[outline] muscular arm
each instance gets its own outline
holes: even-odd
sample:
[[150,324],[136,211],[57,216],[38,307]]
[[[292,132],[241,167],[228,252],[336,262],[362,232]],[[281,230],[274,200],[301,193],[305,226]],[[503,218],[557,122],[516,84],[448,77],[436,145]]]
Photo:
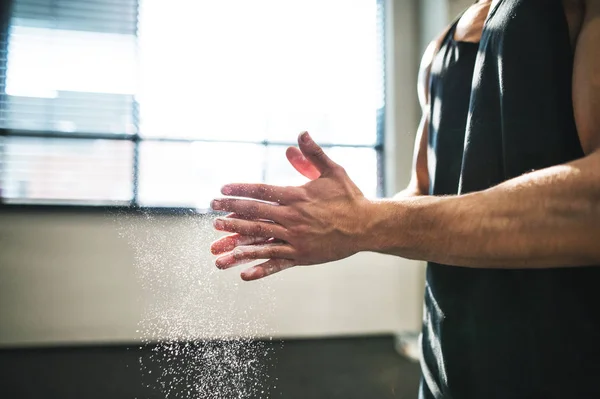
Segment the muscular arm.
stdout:
[[406,188],[394,196],[394,199],[398,199],[408,197],[426,195],[429,191],[429,178],[427,158],[428,142],[429,108],[429,85],[431,66],[438,45],[438,41],[433,41],[428,46],[422,58],[419,71],[418,84],[418,94],[422,115],[416,135],[413,156],[413,165],[410,182]]
[[570,163],[541,170],[516,178],[484,191],[455,197],[423,197],[371,203],[367,212],[371,221],[364,238],[366,242],[364,249],[459,266],[495,268],[546,268],[568,266],[600,265],[600,0],[588,0],[585,20],[577,42],[573,82],[573,93],[576,121],[585,157]]
[[[426,166],[426,129],[421,129],[412,183],[402,196],[389,200],[372,201],[365,198],[340,165],[332,161],[307,133],[299,135],[299,150],[318,173],[318,177],[300,187],[283,187],[260,184],[231,184],[223,187],[222,192],[227,198],[213,200],[213,209],[230,212],[239,217],[216,218],[214,228],[235,234],[220,239],[211,246],[218,267],[227,268],[257,259],[268,260],[244,271],[242,277],[247,280],[258,279],[297,265],[313,265],[341,259],[360,251],[373,251],[456,266],[488,268],[546,268],[572,266],[600,265],[600,0],[587,0],[586,18],[577,40],[573,82],[573,94],[576,122],[585,156],[575,161],[526,174],[489,189],[465,195],[441,197],[423,195],[429,182]],[[266,245],[249,245],[245,239],[275,238]]]

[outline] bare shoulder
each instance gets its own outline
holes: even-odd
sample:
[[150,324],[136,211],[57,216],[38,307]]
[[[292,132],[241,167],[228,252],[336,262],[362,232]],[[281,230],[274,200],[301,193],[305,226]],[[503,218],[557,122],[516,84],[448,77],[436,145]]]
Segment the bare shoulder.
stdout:
[[458,22],[454,36],[455,40],[465,42],[471,42],[476,43],[480,41],[481,36],[485,22],[488,16],[492,2],[490,1],[483,1],[472,5],[466,10]]

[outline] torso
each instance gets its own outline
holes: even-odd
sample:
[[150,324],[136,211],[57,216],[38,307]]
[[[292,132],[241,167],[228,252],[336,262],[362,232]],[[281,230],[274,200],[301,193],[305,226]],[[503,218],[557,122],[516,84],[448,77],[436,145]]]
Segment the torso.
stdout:
[[[428,146],[427,167],[429,180],[428,191],[430,195],[449,195],[456,194],[460,177],[463,147],[468,116],[473,72],[478,51],[478,43],[474,39],[473,33],[481,34],[472,29],[468,32],[465,29],[458,35],[459,24],[467,18],[462,19],[453,23],[441,38],[438,50],[432,62],[431,67],[429,90],[430,89],[428,117],[430,122],[428,128]],[[467,13],[471,20],[477,18],[482,25],[488,11],[480,7],[476,7],[475,12]],[[462,33],[470,33],[470,40],[464,40]]]
[[[435,157],[429,172],[435,173],[432,195],[461,194],[483,190],[527,172],[570,161],[583,156],[574,120],[572,97],[573,48],[581,27],[583,12],[581,0],[500,0],[498,8],[494,2],[472,6],[457,23],[453,33],[454,43],[450,42],[446,32],[439,40],[444,45],[433,60],[431,76],[431,95],[430,148]],[[600,279],[600,267],[561,268],[541,270],[492,270],[456,267],[430,263],[427,269],[422,347],[422,366],[425,383],[421,396],[426,399],[564,398],[580,399],[600,396],[600,389],[595,382],[600,354],[600,316],[596,308],[600,295],[597,284]],[[453,95],[453,86],[458,82],[469,87],[462,88]],[[452,112],[458,112],[467,120],[458,121]],[[450,161],[458,159],[457,171]],[[471,58],[473,47],[478,54]]]

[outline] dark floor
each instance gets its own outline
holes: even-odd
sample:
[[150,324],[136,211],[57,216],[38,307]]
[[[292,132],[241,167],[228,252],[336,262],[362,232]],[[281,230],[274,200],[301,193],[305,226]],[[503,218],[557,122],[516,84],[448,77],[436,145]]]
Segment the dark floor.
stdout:
[[[265,369],[264,386],[251,395],[246,395],[239,384],[256,384],[256,379],[245,377],[236,369],[219,368],[218,377],[211,366],[203,369],[198,360],[198,349],[192,361],[181,355],[184,350],[170,352],[169,356],[164,356],[153,347],[95,347],[0,350],[0,398],[120,399],[167,398],[237,399],[254,398],[315,399],[355,399],[416,398],[420,367],[396,354],[392,337],[315,340],[277,341],[258,343],[257,351],[269,353],[268,360],[263,361]],[[186,380],[175,372],[165,374],[165,370],[181,370],[182,365],[196,367],[200,371]],[[207,376],[212,380],[221,380],[199,393],[199,388],[193,389],[194,381],[206,380]],[[223,384],[237,378],[238,384],[233,390]],[[217,352],[214,342],[207,351],[213,354]],[[163,389],[157,381],[165,382],[168,377],[169,381]],[[220,351],[228,357],[235,358],[233,353]],[[212,358],[213,365],[224,360]],[[206,364],[208,356],[200,356]]]

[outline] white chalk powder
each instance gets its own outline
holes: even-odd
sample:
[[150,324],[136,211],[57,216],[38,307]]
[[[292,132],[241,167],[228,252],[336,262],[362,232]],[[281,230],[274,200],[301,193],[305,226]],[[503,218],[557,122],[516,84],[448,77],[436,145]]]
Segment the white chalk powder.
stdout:
[[[273,298],[267,285],[261,282],[245,283],[238,278],[240,270],[220,271],[214,265],[214,257],[210,254],[209,244],[220,236],[212,227],[212,215],[167,216],[145,215],[119,215],[118,220],[121,235],[129,244],[135,253],[135,265],[142,294],[141,303],[143,310],[138,333],[143,344],[153,349],[151,356],[139,358],[145,381],[167,398],[226,399],[267,398],[269,390],[276,387],[266,387],[267,370],[266,365],[270,364],[271,349],[265,343],[254,339],[259,331],[265,331],[261,316],[272,310]],[[252,293],[255,303],[248,303],[243,291],[250,288],[258,291]]]

